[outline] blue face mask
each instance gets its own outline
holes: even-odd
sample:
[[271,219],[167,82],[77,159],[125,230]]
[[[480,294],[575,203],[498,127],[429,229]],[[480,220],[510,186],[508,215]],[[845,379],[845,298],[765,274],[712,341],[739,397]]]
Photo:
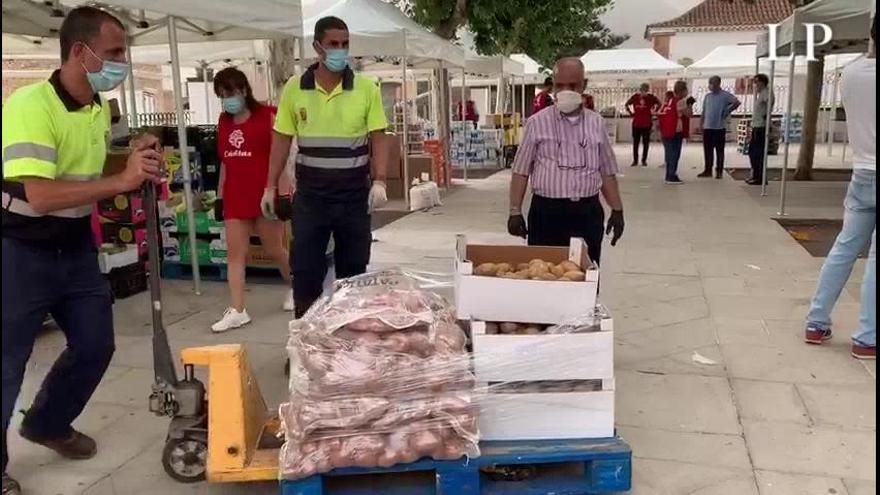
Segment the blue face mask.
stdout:
[[243,97],[239,95],[229,97],[221,98],[222,107],[225,112],[230,114],[235,115],[239,113],[243,110],[245,105]]
[[102,68],[97,72],[90,72],[83,66],[86,71],[86,76],[91,87],[94,92],[104,92],[112,90],[121,84],[129,74],[130,68],[129,64],[125,63],[110,61],[106,61],[97,56],[87,45],[84,45],[94,57],[102,62]]
[[325,49],[325,55],[324,64],[329,71],[337,73],[344,71],[348,64],[348,49]]

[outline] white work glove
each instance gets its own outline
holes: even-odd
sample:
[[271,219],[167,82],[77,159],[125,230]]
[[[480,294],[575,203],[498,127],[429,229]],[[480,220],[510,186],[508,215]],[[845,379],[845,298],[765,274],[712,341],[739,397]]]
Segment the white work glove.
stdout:
[[277,192],[276,188],[272,187],[266,187],[261,200],[261,209],[262,213],[265,218],[274,220],[278,218],[275,211],[275,200]]
[[387,196],[386,185],[384,181],[377,181],[373,181],[369,194],[368,201],[368,212],[371,213],[377,209],[384,207],[387,203]]

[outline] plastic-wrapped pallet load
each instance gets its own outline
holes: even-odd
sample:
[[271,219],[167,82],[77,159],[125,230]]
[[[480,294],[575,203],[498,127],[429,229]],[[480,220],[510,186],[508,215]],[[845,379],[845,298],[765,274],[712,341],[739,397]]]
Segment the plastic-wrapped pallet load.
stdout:
[[291,323],[288,347],[291,360],[290,401],[279,408],[286,437],[280,460],[281,476],[285,479],[296,479],[342,467],[389,467],[395,464],[413,462],[423,457],[454,459],[479,456],[476,406],[472,400],[474,383],[465,346],[466,336],[456,322],[453,308],[442,297],[421,288],[422,283],[418,277],[396,270],[361,275],[339,282],[333,294],[317,303],[302,319]]

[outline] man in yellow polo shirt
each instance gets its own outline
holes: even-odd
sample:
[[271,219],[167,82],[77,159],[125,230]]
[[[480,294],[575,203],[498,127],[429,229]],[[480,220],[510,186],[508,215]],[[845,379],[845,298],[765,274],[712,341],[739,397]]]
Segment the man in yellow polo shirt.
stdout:
[[90,220],[92,205],[99,200],[139,188],[145,180],[158,181],[162,157],[155,149],[156,139],[149,138],[136,141],[123,173],[103,179],[102,174],[111,122],[107,102],[97,94],[117,87],[130,70],[126,60],[126,32],[120,21],[106,12],[89,6],[72,9],[60,27],[61,67],[48,80],[20,88],[9,97],[2,110],[2,402],[4,427],[2,495],[21,494],[19,484],[6,473],[8,458],[5,432],[9,425],[29,357],[45,317],[50,313],[66,335],[67,347],[54,364],[21,424],[21,436],[71,459],[87,459],[96,455],[96,441],[73,429],[71,423],[79,416],[102,378],[114,352],[112,301],[109,286],[99,271]]
[[388,150],[383,139],[387,122],[378,85],[374,82],[355,74],[348,66],[349,31],[346,24],[336,17],[324,17],[315,24],[314,49],[321,59],[300,77],[294,77],[286,84],[279,103],[270,158],[270,169],[263,204],[264,214],[273,218],[277,186],[291,149],[292,138],[296,137],[298,148],[294,178],[294,196],[292,208],[292,246],[290,250],[296,318],[300,318],[321,294],[327,270],[326,251],[330,237],[333,235],[336,276],[344,278],[364,273],[370,258],[371,241],[370,213],[387,202],[385,184]]

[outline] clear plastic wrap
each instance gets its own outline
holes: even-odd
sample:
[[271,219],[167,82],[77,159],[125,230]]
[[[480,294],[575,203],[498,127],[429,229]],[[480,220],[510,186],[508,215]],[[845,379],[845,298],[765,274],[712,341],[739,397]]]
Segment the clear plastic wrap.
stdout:
[[453,459],[478,456],[477,407],[473,400],[474,378],[471,372],[464,331],[455,323],[453,307],[430,290],[448,284],[429,274],[389,270],[354,277],[337,283],[332,294],[316,303],[302,319],[291,323],[288,350],[291,360],[290,401],[279,408],[286,438],[280,461],[281,476],[286,479],[296,479],[342,467],[385,467],[429,457],[436,459]]

